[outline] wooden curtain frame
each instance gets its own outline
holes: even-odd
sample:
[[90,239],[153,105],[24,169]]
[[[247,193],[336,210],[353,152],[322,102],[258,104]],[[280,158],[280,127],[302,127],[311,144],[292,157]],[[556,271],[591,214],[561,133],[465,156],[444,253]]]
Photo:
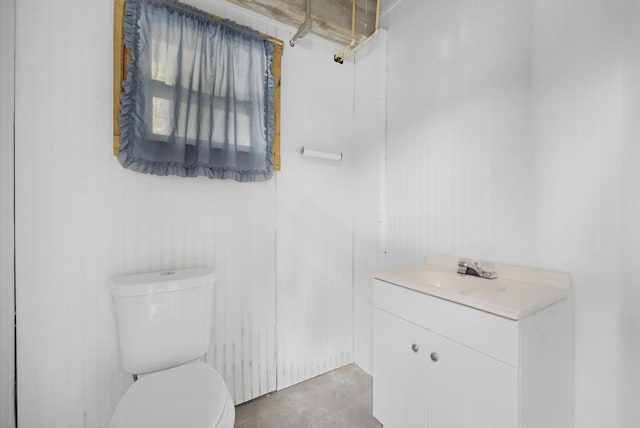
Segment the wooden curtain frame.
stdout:
[[[126,72],[127,66],[131,58],[130,54],[124,45],[123,26],[126,0],[114,0],[114,69],[113,92],[113,154],[117,156],[120,149],[120,127],[119,122],[120,94],[123,88],[122,84],[126,77]],[[281,102],[281,60],[283,52],[283,41],[262,33],[260,33],[267,39],[275,44],[274,55],[272,63],[272,73],[275,79],[274,110],[275,122],[274,137],[272,148],[274,163],[274,170],[278,172],[281,168],[280,146],[281,124],[280,104]],[[207,13],[207,15],[216,20],[222,20],[223,18]]]

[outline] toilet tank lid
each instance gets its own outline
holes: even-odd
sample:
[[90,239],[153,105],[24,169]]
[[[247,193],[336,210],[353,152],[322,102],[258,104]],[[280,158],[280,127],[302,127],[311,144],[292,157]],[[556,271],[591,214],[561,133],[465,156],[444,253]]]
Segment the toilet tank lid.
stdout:
[[111,294],[115,296],[126,296],[130,297],[178,291],[201,287],[213,284],[216,278],[213,268],[209,267],[195,267],[197,268],[180,269],[136,274],[113,276],[109,281]]

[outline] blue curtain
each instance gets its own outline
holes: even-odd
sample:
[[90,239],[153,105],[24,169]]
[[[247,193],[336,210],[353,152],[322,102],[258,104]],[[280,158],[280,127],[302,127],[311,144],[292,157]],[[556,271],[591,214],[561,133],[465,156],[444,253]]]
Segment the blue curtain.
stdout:
[[124,40],[131,57],[121,99],[120,124],[121,130],[119,160],[124,167],[140,172],[161,175],[196,176],[243,181],[265,181],[273,175],[272,145],[274,133],[274,113],[273,109],[274,79],[271,73],[274,44],[255,31],[226,20],[219,21],[192,7],[170,0],[127,0],[124,24]]

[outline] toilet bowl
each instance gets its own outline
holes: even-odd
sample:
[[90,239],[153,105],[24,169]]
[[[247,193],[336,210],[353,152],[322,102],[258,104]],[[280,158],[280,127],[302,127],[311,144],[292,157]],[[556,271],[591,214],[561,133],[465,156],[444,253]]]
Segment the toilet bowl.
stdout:
[[110,282],[115,305],[122,366],[125,371],[134,375],[135,381],[120,399],[109,424],[109,428],[233,428],[235,415],[234,403],[223,379],[213,367],[201,360],[209,349],[212,325],[214,272],[209,268],[194,268],[114,277]]
[[232,399],[220,375],[208,364],[201,362],[194,362],[141,377],[131,385],[119,402],[111,420],[109,428],[176,428],[180,427],[197,428],[232,428],[234,424],[235,411]]

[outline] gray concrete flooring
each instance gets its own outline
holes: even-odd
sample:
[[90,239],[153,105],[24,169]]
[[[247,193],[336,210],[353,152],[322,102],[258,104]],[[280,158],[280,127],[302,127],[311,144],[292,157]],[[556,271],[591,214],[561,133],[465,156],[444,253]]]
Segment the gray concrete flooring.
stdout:
[[382,426],[372,415],[372,378],[355,365],[351,364],[277,392],[268,394],[236,407],[236,417],[235,428],[378,428]]

